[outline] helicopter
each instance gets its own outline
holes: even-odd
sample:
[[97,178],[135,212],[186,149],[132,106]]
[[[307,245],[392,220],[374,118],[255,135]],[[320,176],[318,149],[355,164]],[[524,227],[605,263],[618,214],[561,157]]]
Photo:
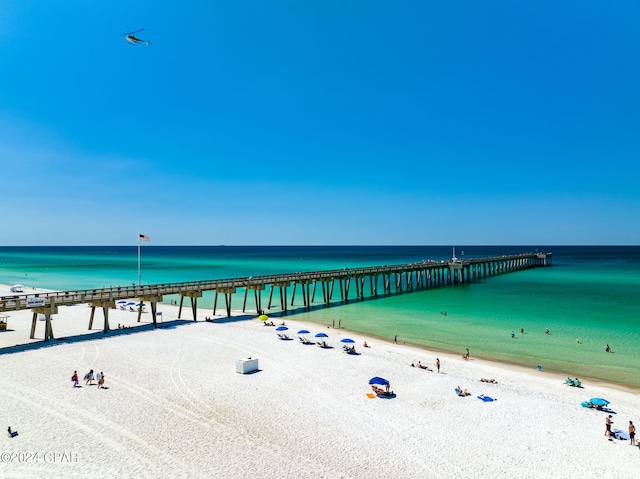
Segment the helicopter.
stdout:
[[144,28],[138,30],[126,33],[120,35],[124,36],[126,41],[128,42],[132,45],[144,44],[148,46],[152,44],[151,43],[150,41],[140,39],[135,36],[136,33],[146,30]]

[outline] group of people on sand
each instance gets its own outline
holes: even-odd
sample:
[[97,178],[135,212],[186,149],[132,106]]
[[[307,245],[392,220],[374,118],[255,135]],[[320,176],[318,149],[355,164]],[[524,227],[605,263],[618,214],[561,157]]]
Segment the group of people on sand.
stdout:
[[[606,427],[604,435],[610,438],[615,437],[614,433],[612,432],[611,427],[613,423],[611,413],[605,419],[605,427]],[[630,445],[636,446],[637,445],[635,438],[635,426],[632,421],[629,421],[628,430]]]
[[428,365],[424,365],[419,361],[414,365],[412,362],[412,367],[416,367],[422,369],[423,369],[430,371],[434,371],[427,366]]
[[[433,372],[433,370],[427,365],[422,364],[420,360],[416,364],[412,363],[410,367],[415,367]],[[435,363],[438,374],[440,371],[440,362],[439,358],[436,358],[436,363]]]
[[469,389],[464,389],[464,390],[459,386],[457,386],[456,391],[457,395],[463,397],[469,396],[472,394],[467,390]]
[[394,392],[390,390],[390,385],[388,384],[385,385],[385,389],[381,388],[374,384],[374,385],[371,386],[373,391],[376,395],[387,396],[393,396]]
[[492,378],[491,379],[481,378],[480,381],[483,382],[487,383],[498,384],[497,380],[496,380]]
[[[83,379],[85,380],[85,385],[93,386],[93,380],[97,380],[98,389],[102,389],[106,387],[104,386],[105,378],[104,374],[102,371],[94,377],[94,370],[92,369],[86,373]],[[79,379],[77,371],[74,372],[71,378],[72,383],[74,388],[81,387],[79,384]]]

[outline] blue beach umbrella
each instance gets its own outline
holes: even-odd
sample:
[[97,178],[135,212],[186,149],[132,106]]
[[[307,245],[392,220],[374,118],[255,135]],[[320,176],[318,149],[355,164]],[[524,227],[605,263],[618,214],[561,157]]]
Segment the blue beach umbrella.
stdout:
[[340,341],[343,343],[355,343],[355,341],[349,338],[344,338]]
[[608,400],[601,398],[592,398],[588,401],[595,405],[600,406],[605,406],[609,404],[610,403]]
[[283,331],[288,330],[288,327],[284,326],[278,326],[276,329],[276,331]]
[[385,386],[390,384],[389,381],[383,378],[379,377],[374,377],[369,380],[369,384],[372,385],[385,385]]
[[325,333],[321,332],[315,335],[315,337],[319,337],[320,339],[320,337],[325,338],[329,336]]
[[116,304],[124,304],[128,302],[125,300],[120,300],[119,302],[118,300]]
[[309,334],[311,333],[307,330],[303,329],[297,332],[299,333],[296,333],[300,335],[303,334]]

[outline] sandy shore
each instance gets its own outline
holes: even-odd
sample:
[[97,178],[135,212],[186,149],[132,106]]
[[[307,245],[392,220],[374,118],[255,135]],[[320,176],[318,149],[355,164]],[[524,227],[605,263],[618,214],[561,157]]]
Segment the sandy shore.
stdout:
[[[111,309],[110,324],[134,327],[102,334],[102,312],[97,310],[92,331],[87,331],[90,309],[85,305],[61,308],[52,323],[56,340],[43,343],[44,322],[39,320],[35,340],[29,340],[31,311],[9,313],[8,331],[0,331],[0,393],[2,425],[19,431],[19,437],[2,439],[0,477],[304,477],[359,478],[386,477],[420,478],[477,477],[632,477],[640,467],[640,450],[619,439],[610,441],[604,436],[606,413],[580,407],[580,401],[602,396],[612,402],[614,428],[626,429],[630,419],[639,424],[640,394],[584,380],[582,389],[569,387],[557,375],[439,353],[364,337],[347,331],[286,319],[292,341],[279,340],[274,329],[255,319],[217,317],[214,323],[202,321],[211,311],[199,311],[200,322],[190,320],[190,307],[183,310],[183,320],[177,320],[177,306],[159,305],[163,315],[162,327],[153,330],[149,312],[137,323],[137,313]],[[333,350],[300,343],[295,333],[301,328],[326,332]],[[368,398],[370,377],[387,378],[398,397],[391,399]],[[105,372],[107,390],[84,384],[82,377],[90,369]],[[236,373],[236,360],[258,357],[260,372],[245,375]],[[353,337],[360,355],[353,356],[343,353],[340,338]],[[436,354],[441,360],[441,374],[409,366],[419,360],[434,370]],[[453,390],[458,385],[471,391],[470,397],[457,397]],[[81,388],[73,388],[70,378],[77,369]],[[476,398],[482,393],[498,400],[486,403]],[[480,383],[480,378],[495,378],[499,384]],[[362,348],[365,338],[371,347]]]

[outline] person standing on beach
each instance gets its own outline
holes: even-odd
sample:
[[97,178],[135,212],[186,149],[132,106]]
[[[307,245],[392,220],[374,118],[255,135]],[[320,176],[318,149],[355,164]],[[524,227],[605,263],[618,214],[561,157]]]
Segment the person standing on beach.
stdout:
[[101,371],[98,376],[98,389],[103,388],[104,388],[104,373]]
[[339,328],[341,328],[341,319],[339,319]]
[[79,387],[79,384],[77,371],[74,371],[74,373],[71,378],[73,385],[74,388]]
[[397,343],[397,335],[395,335],[394,339],[394,343],[398,344]]
[[629,420],[629,425],[628,429],[630,441],[630,445],[636,445],[635,436],[635,427],[631,420],[630,422]]
[[468,360],[470,356],[470,352],[468,346],[466,349],[466,359]]
[[605,436],[607,436],[611,437],[612,436],[611,429],[612,420],[611,422],[612,415],[610,413],[605,419],[606,430],[605,431]]
[[92,381],[94,380],[94,372],[92,368],[84,377],[85,381],[85,385],[92,385]]
[[440,370],[440,362],[439,358],[436,358],[436,363],[437,371],[439,374]]

